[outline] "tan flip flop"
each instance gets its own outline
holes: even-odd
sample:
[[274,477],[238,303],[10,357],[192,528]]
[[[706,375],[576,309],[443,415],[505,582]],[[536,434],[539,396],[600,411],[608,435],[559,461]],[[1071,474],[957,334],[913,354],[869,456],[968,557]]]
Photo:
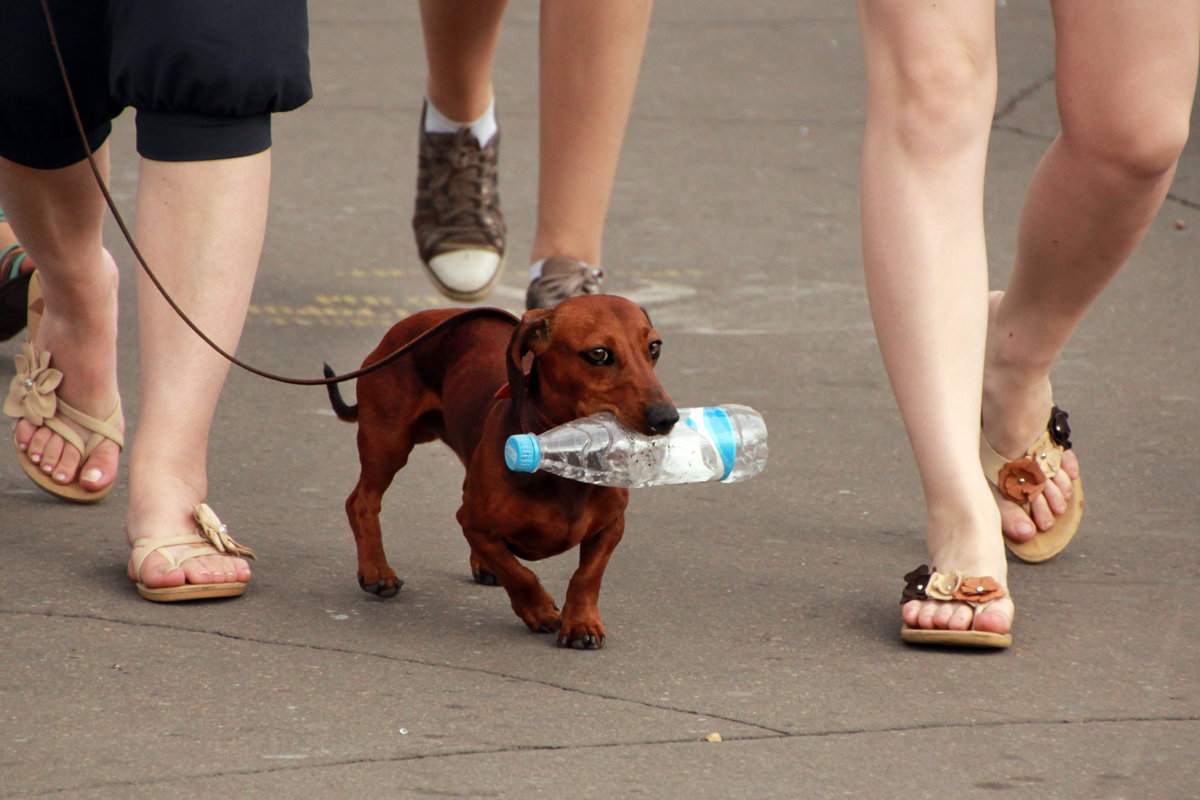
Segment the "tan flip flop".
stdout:
[[[1057,407],[1053,407],[1047,429],[1018,459],[1010,460],[999,454],[981,434],[980,441],[980,459],[985,475],[1003,496],[1029,511],[1031,502],[1041,494],[1047,481],[1054,477],[1060,469],[1064,451],[1071,448],[1068,414]],[[1072,494],[1065,512],[1057,518],[1053,527],[1046,531],[1038,531],[1031,539],[1016,543],[1005,536],[1005,546],[1018,558],[1029,563],[1041,563],[1055,556],[1065,548],[1078,531],[1083,512],[1084,496],[1080,480],[1075,478],[1072,482]]]
[[[51,354],[47,351],[37,351],[29,341],[22,345],[22,352],[15,356],[16,370],[2,412],[16,420],[25,419],[36,426],[49,428],[82,454],[82,463],[106,439],[123,448],[123,435],[117,426],[123,417],[119,397],[115,408],[106,419],[101,420],[90,416],[70,406],[57,396],[56,391],[62,380],[62,373],[51,366]],[[13,446],[23,470],[39,487],[58,498],[72,502],[90,504],[104,499],[112,488],[112,484],[95,491],[86,490],[77,482],[63,484],[56,482],[17,445],[14,428]],[[86,441],[62,420],[68,420],[92,433]],[[35,323],[31,316],[30,325]]]
[[[1007,591],[994,578],[970,576],[955,570],[941,573],[924,564],[904,576],[907,583],[900,604],[915,600],[959,601],[970,605],[977,615],[994,602],[1007,596]],[[1011,633],[1000,634],[986,631],[912,628],[906,624],[901,627],[901,640],[914,644],[983,648],[1008,648],[1012,642]]]
[[[230,537],[226,528],[207,504],[201,503],[192,509],[197,528],[192,534],[164,539],[141,538],[133,542],[133,573],[139,576],[144,560],[152,553],[161,551],[173,571],[185,561],[192,558],[211,555],[232,555],[257,560],[252,550],[239,544]],[[154,602],[172,602],[241,596],[245,592],[248,584],[244,582],[230,582],[206,584],[184,584],[172,587],[150,588],[138,580],[136,584],[138,593],[143,597]],[[165,548],[175,547],[189,544],[189,551],[180,556],[165,552]]]

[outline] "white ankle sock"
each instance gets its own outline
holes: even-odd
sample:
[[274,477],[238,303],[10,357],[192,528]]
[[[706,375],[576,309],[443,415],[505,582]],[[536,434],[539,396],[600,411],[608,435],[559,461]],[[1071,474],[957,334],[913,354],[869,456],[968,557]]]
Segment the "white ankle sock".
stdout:
[[485,112],[478,119],[468,122],[457,122],[450,119],[441,113],[426,96],[425,129],[426,133],[455,133],[464,126],[469,128],[481,147],[486,147],[498,130],[495,114],[495,102],[494,98]]

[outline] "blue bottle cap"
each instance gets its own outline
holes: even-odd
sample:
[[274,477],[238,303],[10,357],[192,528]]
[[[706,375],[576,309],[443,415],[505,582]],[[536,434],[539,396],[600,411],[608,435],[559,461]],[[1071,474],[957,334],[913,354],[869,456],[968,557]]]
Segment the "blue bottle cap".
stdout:
[[540,444],[534,434],[518,434],[508,437],[504,452],[506,466],[512,471],[530,473],[536,471],[541,458]]

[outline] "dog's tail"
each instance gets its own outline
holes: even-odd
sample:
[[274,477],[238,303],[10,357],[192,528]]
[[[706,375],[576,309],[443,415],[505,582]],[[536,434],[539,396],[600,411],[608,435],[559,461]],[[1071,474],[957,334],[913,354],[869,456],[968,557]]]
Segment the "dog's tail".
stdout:
[[[358,405],[349,405],[343,400],[337,383],[330,383],[326,385],[332,407],[337,417],[342,420],[350,422],[356,421],[358,417]],[[335,372],[327,363],[323,365],[323,372],[326,378],[331,378],[336,376]]]

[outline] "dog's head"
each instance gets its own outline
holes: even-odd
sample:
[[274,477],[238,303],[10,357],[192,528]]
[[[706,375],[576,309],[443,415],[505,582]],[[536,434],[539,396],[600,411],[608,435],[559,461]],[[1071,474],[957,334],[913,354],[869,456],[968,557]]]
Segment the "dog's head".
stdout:
[[[663,344],[644,310],[627,300],[613,295],[588,295],[567,299],[553,309],[535,309],[524,314],[509,346],[508,370],[515,414],[521,415],[523,403],[531,403],[545,420],[555,425],[605,411],[613,413],[626,428],[648,435],[668,433],[678,419],[677,410],[653,371]],[[529,374],[523,374],[522,361],[527,353],[533,356]]]

